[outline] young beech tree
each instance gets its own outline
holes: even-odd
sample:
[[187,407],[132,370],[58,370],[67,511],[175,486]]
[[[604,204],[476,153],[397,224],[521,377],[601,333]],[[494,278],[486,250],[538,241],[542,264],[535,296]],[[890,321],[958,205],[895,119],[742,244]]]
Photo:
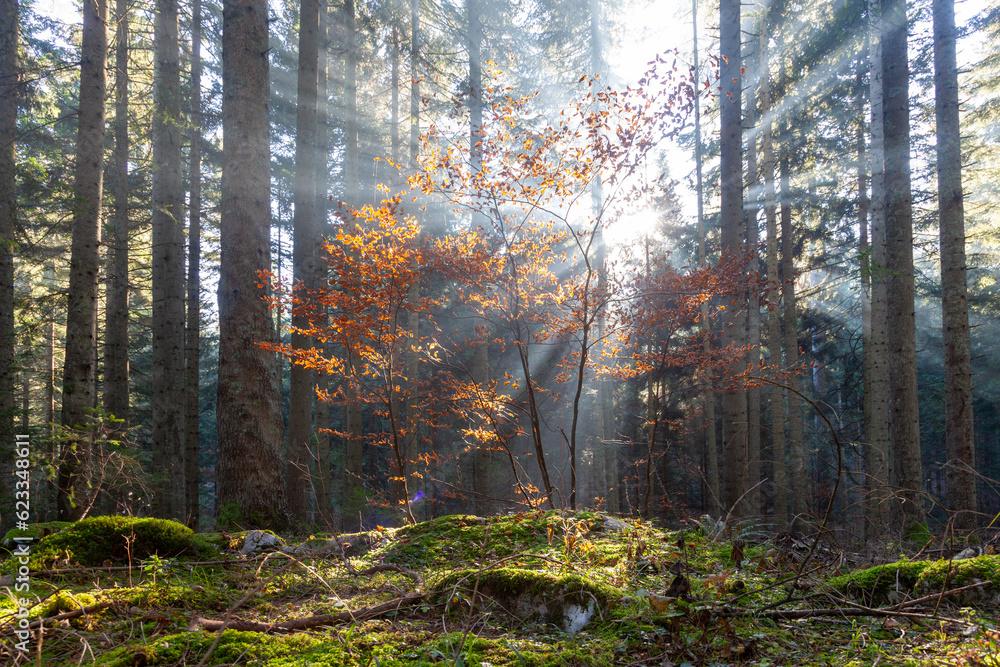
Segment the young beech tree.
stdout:
[[[649,72],[638,90],[611,92],[587,82],[593,92],[549,125],[532,112],[532,97],[515,98],[497,84],[484,90],[482,127],[471,139],[450,137],[433,126],[424,137],[418,169],[408,178],[409,192],[387,197],[380,206],[342,210],[343,226],[326,248],[330,279],[304,291],[301,285],[276,285],[272,306],[289,309],[311,324],[294,332],[317,342],[312,349],[267,344],[301,365],[335,375],[337,390],[317,392],[319,399],[348,407],[365,406],[373,417],[366,433],[336,433],[344,441],[389,451],[391,483],[402,487],[394,500],[412,522],[409,500],[418,465],[442,454],[423,449],[445,427],[463,435],[468,450],[485,448],[508,460],[519,503],[554,506],[575,503],[583,391],[599,378],[685,365],[725,367],[744,352],[729,350],[710,352],[706,362],[702,341],[693,334],[704,299],[744,292],[738,270],[658,271],[654,282],[627,285],[610,271],[604,280],[593,247],[598,231],[637,194],[627,179],[659,140],[678,131],[691,107],[693,81],[667,73]],[[443,199],[472,227],[433,239],[421,237],[415,214],[424,214],[422,203],[435,197]],[[486,376],[475,370],[479,353],[488,344],[512,369]],[[588,187],[600,174],[610,202],[596,215],[590,210]],[[517,452],[519,442],[529,442],[541,487],[537,489]],[[656,339],[654,351],[640,353],[625,347],[634,328],[644,329],[638,340]],[[328,357],[328,344],[355,351],[348,359]],[[568,486],[554,474],[556,463],[564,464]],[[470,167],[470,142],[482,160]],[[421,321],[419,333],[407,325],[415,314]]]

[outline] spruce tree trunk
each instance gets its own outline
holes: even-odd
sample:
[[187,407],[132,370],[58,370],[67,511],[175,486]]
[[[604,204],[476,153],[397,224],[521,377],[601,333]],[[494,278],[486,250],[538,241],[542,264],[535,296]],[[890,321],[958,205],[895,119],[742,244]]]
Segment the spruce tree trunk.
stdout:
[[[719,483],[718,450],[716,434],[715,401],[711,368],[706,368],[701,371],[704,387],[702,396],[705,438],[705,473],[709,499],[704,508],[712,515],[721,515],[722,509]],[[704,269],[707,261],[706,244],[706,223],[704,215],[704,197],[701,129],[700,96],[694,95],[694,116],[695,142],[698,243],[698,269]],[[697,0],[692,0],[693,44],[694,69],[697,77],[699,71],[698,33],[697,22]],[[701,307],[700,328],[702,333],[706,338],[703,349],[707,356],[710,351],[710,344],[707,338],[708,332],[708,303],[704,301]]]
[[[791,123],[785,118],[781,132],[779,162],[781,197],[780,223],[781,229],[781,271],[783,306],[783,321],[786,367],[791,373],[788,380],[787,402],[788,428],[787,448],[789,455],[792,503],[790,507],[792,528],[800,529],[809,512],[806,477],[804,463],[805,459],[803,429],[802,402],[796,391],[801,391],[801,382],[798,375],[799,358],[795,258],[794,242],[792,230],[792,202],[794,198],[790,185],[790,156],[792,149],[792,135]],[[780,87],[787,92],[789,86],[784,63],[781,63]]]
[[978,505],[977,498],[970,341],[967,286],[958,86],[955,34],[954,0],[934,0],[932,4],[934,33],[935,103],[937,133],[937,162],[942,290],[942,312],[945,389],[945,432],[947,463],[947,507],[954,515],[954,525],[963,531],[976,528]]
[[889,342],[889,395],[891,456],[890,463],[890,482],[896,490],[895,523],[908,536],[925,522],[918,407],[911,181],[910,160],[907,34],[906,0],[882,0],[882,49],[884,144],[884,184],[885,200],[887,291],[887,328],[893,333]]
[[[314,288],[316,269],[316,252],[319,238],[317,220],[316,157],[319,26],[320,0],[302,0],[300,5],[297,100],[293,234],[293,298],[298,302],[293,309],[291,343],[293,349],[305,350],[312,346],[312,341],[297,330],[310,328],[309,290]],[[312,417],[313,398],[315,394],[313,370],[293,362],[290,371],[290,383],[287,462],[285,480],[289,509],[298,519],[307,520],[310,509],[310,473],[312,457],[310,447],[313,430]]]
[[122,432],[128,428],[129,412],[128,303],[129,198],[128,175],[129,144],[128,123],[129,83],[128,64],[129,50],[128,45],[129,25],[128,8],[126,0],[118,0],[116,4],[115,119],[115,137],[113,162],[114,212],[109,231],[107,267],[104,348],[104,383],[103,406],[104,412],[124,421],[114,426]]
[[[319,42],[317,88],[317,158],[316,162],[317,226],[318,244],[322,244],[324,237],[328,235],[328,213],[327,194],[329,183],[328,167],[329,155],[329,134],[328,130],[329,114],[329,9],[326,2],[321,1],[319,23]],[[316,496],[317,521],[322,521],[329,531],[334,528],[331,523],[331,485],[330,448],[331,442],[330,405],[327,401],[315,400],[313,417],[316,436],[317,481],[315,490]],[[317,286],[329,288],[326,252],[317,246],[316,272],[315,277]],[[325,393],[330,389],[329,374],[316,372],[316,389]],[[320,327],[329,323],[326,311],[318,313]],[[325,346],[324,354],[331,354],[331,344],[316,343]]]
[[[748,268],[750,275],[755,276],[760,272],[758,252],[759,232],[758,212],[759,208],[759,188],[756,141],[756,107],[755,92],[758,88],[760,36],[762,25],[746,20],[747,33],[751,35],[749,51],[746,57],[746,64],[749,82],[747,87],[745,125],[748,129],[746,146],[747,182],[746,225],[746,243],[752,255]],[[747,414],[748,418],[746,468],[743,491],[746,495],[745,503],[747,515],[754,517],[761,515],[761,496],[759,483],[761,479],[761,403],[759,386],[752,386],[747,389]],[[761,328],[759,300],[755,292],[756,287],[752,287],[747,299],[747,367],[756,368],[760,363]]]
[[[778,251],[779,246],[775,186],[775,166],[771,112],[771,92],[767,40],[760,41],[763,67],[760,81],[762,121],[761,142],[763,162],[762,166],[765,197],[766,248],[766,276],[769,288],[773,293],[769,300],[776,304],[780,298],[781,279],[778,268],[779,264]],[[774,498],[774,522],[777,530],[786,530],[789,524],[788,507],[788,481],[786,457],[784,389],[772,384],[768,392],[771,426],[771,459],[773,468]],[[784,368],[782,357],[782,336],[780,310],[769,308],[767,314],[767,338],[769,353],[768,365],[775,370]]]
[[[18,30],[18,0],[0,0],[0,444],[0,451],[4,452],[0,470],[4,477],[1,489],[8,490],[12,488],[13,457],[10,443],[14,441],[14,392],[13,381],[15,370],[14,265],[16,215],[16,181],[15,148],[19,75],[17,64]],[[7,529],[10,521],[4,520],[1,528]],[[4,518],[11,513],[5,511]]]
[[185,515],[184,454],[184,378],[183,199],[181,168],[180,84],[177,0],[157,0],[154,24],[154,74],[152,218],[152,428],[153,468],[161,477],[154,500],[154,513],[163,518],[182,519]]
[[225,0],[223,7],[223,164],[220,230],[219,319],[220,341],[217,407],[219,454],[217,466],[219,523],[283,529],[290,519],[284,496],[280,453],[282,426],[274,353],[259,348],[258,342],[274,342],[273,322],[258,281],[258,271],[270,271],[270,157],[268,111],[269,89],[268,66],[268,16],[266,0]]
[[[359,206],[359,155],[357,109],[357,98],[356,25],[354,0],[345,0],[343,9],[345,34],[345,166],[345,201],[350,206]],[[353,389],[346,387],[345,392],[349,402],[345,409],[345,429],[347,436],[345,456],[346,466],[344,508],[344,530],[359,530],[361,526],[360,516],[366,501],[363,489],[363,460],[364,452],[363,439],[362,408]],[[348,348],[347,359],[349,366],[354,364],[354,352]]]
[[[721,127],[720,158],[721,186],[721,251],[724,258],[741,256],[745,249],[745,219],[743,213],[742,126],[742,95],[740,9],[740,0],[720,0],[720,81]],[[731,511],[734,519],[749,515],[747,503],[740,501],[745,486],[747,458],[747,399],[745,391],[735,387],[726,387],[722,394],[725,465],[723,471],[722,501],[724,511]],[[722,344],[738,348],[746,343],[746,311],[744,294],[736,294],[726,306],[721,324],[723,328]],[[727,369],[727,376],[734,378],[745,369],[742,360],[736,360]]]
[[866,484],[865,531],[866,541],[881,540],[889,520],[887,499],[889,491],[889,411],[887,303],[886,281],[887,277],[884,172],[884,140],[882,54],[882,30],[880,0],[868,0],[869,30],[869,95],[871,111],[871,144],[869,152],[871,169],[870,246],[869,279],[871,287],[871,325],[870,344],[864,348],[864,362],[869,369],[870,381],[870,396],[866,391],[865,408],[865,476]]
[[[618,447],[614,444],[615,434],[614,401],[612,382],[606,379],[597,379],[597,406],[593,428],[597,439],[594,460],[602,475],[601,485],[593,491],[601,493],[605,501],[605,508],[609,513],[616,514],[621,512],[622,481],[619,472]],[[590,0],[591,71],[607,79],[607,68],[604,57],[604,39],[602,31],[601,0]],[[595,228],[595,266],[599,276],[598,291],[602,294],[606,288],[606,252],[602,226]],[[592,214],[595,218],[602,215],[604,203],[601,175],[597,174],[592,191]],[[602,304],[601,311],[595,317],[598,340],[604,341],[606,326],[606,309]]]
[[68,296],[61,424],[72,431],[72,437],[63,443],[63,455],[58,476],[57,508],[59,520],[75,520],[80,518],[89,503],[86,475],[90,459],[91,435],[89,410],[95,401],[95,363],[99,268],[100,220],[103,189],[108,10],[106,0],[83,3],[83,19],[76,169],[75,173],[69,291]]
[[192,0],[191,36],[192,41],[191,60],[191,103],[189,234],[187,293],[187,315],[185,337],[186,370],[185,395],[185,459],[185,515],[187,525],[196,530],[200,520],[199,475],[200,471],[199,421],[200,367],[200,279],[201,223],[201,125],[202,121],[201,102],[201,0]]
[[[863,69],[866,65],[863,55],[859,60],[855,79],[857,123],[855,139],[857,167],[859,245],[860,262],[859,269],[862,318],[862,345],[863,357],[862,361],[863,421],[860,440],[864,443],[863,460],[867,468],[868,452],[868,444],[866,439],[865,426],[872,417],[871,405],[873,372],[871,355],[872,337],[872,317],[871,245],[869,239],[869,204],[867,186],[867,161],[868,157],[865,136],[865,99],[863,81]],[[865,492],[870,491],[866,480],[863,487]],[[867,499],[862,499],[863,505],[867,508]]]
[[56,372],[54,352],[56,343],[55,338],[55,321],[56,309],[50,296],[56,292],[54,263],[50,261],[45,264],[43,278],[47,293],[50,298],[50,305],[46,312],[45,339],[44,391],[45,391],[44,417],[45,423],[44,432],[50,439],[54,434],[55,410],[55,376]]

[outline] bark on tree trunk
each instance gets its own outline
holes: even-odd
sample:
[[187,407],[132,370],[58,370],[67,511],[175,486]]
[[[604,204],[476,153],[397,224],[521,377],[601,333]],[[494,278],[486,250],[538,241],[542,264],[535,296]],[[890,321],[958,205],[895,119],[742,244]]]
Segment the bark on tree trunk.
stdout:
[[155,45],[153,133],[152,224],[152,427],[153,467],[161,477],[154,499],[154,513],[163,518],[183,519],[185,513],[183,387],[184,380],[183,197],[181,170],[180,84],[177,0],[157,0],[154,23]]
[[104,384],[103,409],[107,415],[124,421],[115,425],[115,430],[122,431],[128,429],[129,411],[128,307],[129,194],[128,179],[129,137],[128,132],[128,89],[129,85],[128,64],[129,51],[128,44],[128,8],[125,0],[118,0],[116,6],[115,122],[114,165],[114,215],[109,231],[107,269],[104,347]]
[[[787,446],[789,454],[792,503],[790,507],[792,528],[799,529],[809,510],[804,462],[805,458],[803,430],[802,402],[795,392],[800,390],[801,384],[798,374],[799,356],[796,285],[796,275],[794,263],[794,240],[792,234],[792,216],[791,203],[794,198],[790,188],[790,160],[792,136],[791,124],[786,117],[781,133],[779,162],[781,197],[780,223],[781,227],[781,270],[786,369],[790,371],[787,396],[788,431]],[[789,88],[783,62],[781,66],[780,84],[783,91]]]
[[[16,170],[14,159],[14,145],[17,134],[17,90],[20,77],[17,68],[18,0],[0,0],[0,444],[0,451],[4,452],[0,468],[3,478],[2,489],[5,497],[12,497],[14,462],[10,443],[14,442],[14,322],[14,256],[15,242],[14,233],[17,210]],[[7,530],[12,524],[11,512],[4,512],[0,529]]]
[[[322,243],[329,231],[327,194],[329,182],[328,169],[329,149],[328,114],[329,100],[329,9],[325,1],[320,2],[317,91],[317,156],[316,165],[317,225],[318,243]],[[330,529],[335,528],[331,524],[331,483],[330,448],[331,442],[330,405],[327,401],[316,400],[314,407],[314,427],[316,434],[316,452],[317,472],[316,495],[317,520],[322,521]],[[318,286],[329,288],[326,252],[318,248],[315,279]],[[316,390],[325,393],[330,390],[329,375],[322,372],[316,372]],[[318,314],[320,327],[328,324],[327,312],[322,312]],[[326,345],[325,354],[330,354],[332,346]]]
[[[298,331],[310,328],[310,309],[308,292],[315,286],[316,254],[319,237],[317,227],[316,154],[319,27],[320,0],[302,0],[300,5],[298,66],[293,235],[293,299],[296,303],[292,315],[291,348],[301,350],[311,347],[310,339]],[[310,509],[310,481],[313,398],[315,394],[313,370],[294,362],[290,370],[289,420],[288,425],[288,451],[285,480],[289,509],[298,519],[307,520]]]
[[[345,44],[345,201],[350,206],[359,206],[359,155],[357,109],[357,68],[355,47],[356,31],[355,6],[354,0],[345,0],[343,10],[344,14]],[[346,530],[359,530],[361,523],[360,515],[366,502],[363,486],[363,460],[364,450],[362,438],[362,408],[353,389],[346,387],[345,392],[349,402],[345,409],[345,429],[348,435],[345,454],[346,466],[344,508],[344,525]],[[353,365],[353,352],[347,349],[348,365]]]
[[888,523],[888,506],[886,502],[889,481],[888,468],[889,442],[887,309],[886,281],[887,277],[884,172],[884,141],[881,28],[880,0],[868,0],[869,30],[869,93],[871,112],[871,142],[870,153],[871,177],[871,203],[869,280],[871,285],[871,327],[870,344],[864,348],[865,363],[870,366],[870,400],[866,391],[865,446],[866,513],[865,530],[866,541],[883,539],[884,528]]
[[882,67],[884,91],[884,179],[887,263],[887,326],[893,333],[889,346],[889,395],[891,455],[889,480],[899,494],[894,508],[904,535],[909,536],[924,523],[923,490],[917,383],[912,214],[910,163],[907,33],[906,0],[882,0]]
[[196,531],[200,518],[199,477],[200,470],[199,459],[200,448],[199,444],[200,334],[200,261],[201,227],[201,77],[202,67],[200,51],[201,43],[201,0],[192,0],[191,36],[192,41],[191,62],[191,103],[189,237],[187,295],[187,316],[185,336],[186,360],[185,419],[185,513],[187,525]]
[[[4,478],[2,488],[6,491],[12,490],[13,457],[10,445],[14,435],[14,394],[13,381],[15,369],[14,268],[16,206],[16,183],[15,148],[19,74],[17,67],[18,23],[18,0],[0,0],[0,441],[3,454],[0,464],[0,472]],[[5,512],[1,528],[8,529],[10,512]]]
[[[759,232],[758,214],[760,193],[758,175],[756,139],[756,107],[755,92],[758,87],[760,38],[761,24],[756,25],[748,18],[746,32],[752,35],[746,61],[749,81],[747,87],[745,124],[748,129],[746,147],[747,181],[746,226],[746,242],[752,256],[748,266],[749,275],[756,276],[760,271],[758,252]],[[748,419],[746,469],[743,491],[746,495],[745,503],[747,514],[753,518],[761,514],[761,496],[759,483],[761,479],[761,403],[759,385],[747,388],[747,411]],[[747,367],[756,368],[760,362],[761,329],[759,300],[755,292],[747,295]]]
[[83,4],[83,20],[76,170],[74,188],[76,195],[73,210],[70,275],[67,306],[66,339],[63,383],[62,426],[72,430],[73,436],[62,444],[63,456],[59,471],[57,504],[59,520],[79,519],[87,504],[86,476],[90,458],[89,408],[93,405],[95,394],[95,363],[100,231],[99,224],[103,191],[107,44],[107,0],[96,0]]
[[259,271],[270,271],[270,160],[268,110],[268,16],[266,0],[225,0],[223,7],[223,164],[220,233],[219,319],[220,337],[217,409],[219,442],[218,479],[218,522],[280,529],[289,524],[289,513],[284,499],[280,453],[282,425],[274,354],[259,347],[257,343],[274,341],[273,322],[261,288],[257,287]]
[[[761,140],[763,160],[762,166],[765,198],[766,246],[766,275],[769,289],[773,291],[770,301],[775,304],[779,301],[781,280],[778,269],[778,230],[775,187],[775,172],[771,110],[771,91],[767,39],[761,39],[761,61],[763,65],[760,83],[761,89],[762,123]],[[786,457],[784,389],[772,384],[768,392],[771,423],[771,458],[773,469],[774,499],[774,522],[777,530],[786,530],[789,524],[788,509],[788,481]],[[782,357],[782,339],[780,311],[776,307],[768,309],[767,315],[769,366],[775,370],[784,368]]]
[[[723,257],[738,257],[745,249],[745,219],[743,214],[742,127],[740,0],[720,0],[720,77],[721,131],[720,154],[721,189],[721,250]],[[747,399],[745,390],[727,386],[722,393],[725,464],[723,472],[723,511],[732,511],[734,519],[748,515],[746,501],[739,501],[744,489],[747,458]],[[739,348],[746,343],[746,312],[744,294],[738,294],[727,304],[722,321],[724,345]],[[742,361],[735,361],[726,372],[732,379],[744,370]]]
[[976,529],[978,505],[977,498],[970,341],[967,286],[958,85],[955,33],[954,0],[933,0],[935,92],[937,139],[938,202],[939,204],[945,392],[945,432],[947,463],[947,507],[954,515],[955,527],[961,530]]
[[[711,368],[704,368],[701,373],[705,387],[702,394],[705,438],[705,473],[709,498],[705,505],[710,514],[720,515],[722,511],[719,483],[718,448],[716,435],[715,400]],[[704,215],[704,196],[701,131],[700,96],[694,95],[694,114],[698,235],[698,267],[703,270],[706,265],[706,223]],[[694,69],[697,75],[699,68],[697,13],[697,0],[692,0],[693,26],[693,47]],[[708,303],[704,302],[701,308],[700,326],[702,334],[706,337],[704,348],[706,355],[710,352],[710,344],[707,338],[708,332]]]

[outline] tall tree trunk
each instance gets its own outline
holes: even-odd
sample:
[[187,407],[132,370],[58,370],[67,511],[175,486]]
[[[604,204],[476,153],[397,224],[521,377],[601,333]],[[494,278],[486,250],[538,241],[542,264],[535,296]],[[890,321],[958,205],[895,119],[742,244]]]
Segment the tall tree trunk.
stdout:
[[[613,390],[611,381],[606,379],[596,379],[597,407],[593,429],[596,435],[596,449],[594,460],[602,475],[601,484],[595,491],[603,493],[606,511],[614,514],[621,511],[621,481],[619,471],[618,448],[613,444],[615,433]],[[592,73],[607,79],[607,68],[604,56],[604,42],[601,0],[589,0],[591,66]],[[595,266],[599,276],[598,291],[602,294],[606,288],[606,251],[602,225],[595,227]],[[596,174],[592,189],[592,215],[596,218],[603,216],[604,201],[602,177]],[[606,324],[606,309],[600,305],[601,312],[594,314],[598,340],[604,341]]]
[[200,362],[200,286],[201,202],[201,125],[202,121],[201,100],[201,75],[202,71],[201,54],[201,0],[192,0],[191,34],[192,43],[191,58],[191,103],[189,237],[187,293],[187,316],[185,336],[186,360],[185,419],[185,514],[187,525],[193,529],[197,529],[200,518],[199,480],[200,466],[199,426]]
[[[359,206],[359,146],[357,112],[357,98],[356,25],[354,0],[344,0],[345,58],[345,201],[350,206]],[[344,524],[346,530],[359,530],[361,525],[360,515],[365,503],[363,487],[363,460],[364,450],[362,436],[362,407],[353,391],[349,387],[345,392],[349,401],[345,409],[345,429],[348,435],[345,455],[346,465],[344,511]],[[354,365],[353,350],[347,349],[348,365]]]
[[[863,84],[863,69],[866,64],[863,56],[859,60],[855,78],[857,123],[855,139],[857,166],[859,247],[860,262],[859,267],[861,308],[862,312],[862,358],[863,424],[865,429],[872,416],[872,391],[873,367],[871,355],[872,339],[872,315],[871,244],[869,240],[869,204],[867,187],[867,158],[865,134],[865,92]],[[863,431],[861,437],[864,444],[865,466],[867,468],[869,444]]]
[[419,56],[419,0],[410,0],[411,27],[410,52],[410,71],[411,81],[410,106],[409,158],[411,169],[417,169],[417,155],[419,148],[419,133],[420,80],[418,76]]
[[963,531],[976,528],[978,506],[976,484],[970,340],[967,287],[958,85],[955,34],[954,0],[933,0],[936,132],[937,143],[938,201],[939,206],[945,391],[945,438],[947,445],[947,506],[954,515],[955,526]]
[[[419,136],[419,79],[417,75],[419,60],[419,0],[411,0],[410,7],[411,32],[410,37],[410,71],[411,75],[410,104],[409,160],[408,164],[411,172],[416,171]],[[408,297],[411,307],[408,317],[407,327],[413,344],[408,351],[406,376],[409,384],[410,396],[415,398],[419,381],[419,346],[420,319],[417,307],[420,297],[419,279],[410,286]],[[403,411],[409,431],[403,445],[406,449],[420,442],[421,434],[421,426],[417,408],[411,401],[403,406]],[[404,484],[409,474],[409,454],[403,457],[404,470],[397,488],[403,502],[409,503]],[[407,511],[408,517],[413,513]]]
[[[19,75],[17,60],[19,13],[18,0],[0,0],[0,444],[0,451],[4,452],[0,466],[0,473],[5,477],[1,487],[6,492],[12,489],[13,456],[10,444],[13,440],[15,411],[13,379],[15,374],[14,261],[16,217],[16,182],[15,149]],[[3,521],[2,529],[7,529],[10,521]],[[4,512],[5,518],[11,512]]]
[[55,409],[55,375],[56,371],[54,351],[55,347],[55,320],[56,310],[53,296],[56,292],[54,263],[50,261],[45,264],[43,278],[50,304],[46,312],[45,335],[45,361],[44,372],[45,394],[44,414],[45,426],[44,432],[50,438],[54,435]]
[[[293,295],[297,303],[292,314],[291,346],[294,350],[310,348],[310,339],[298,331],[310,328],[310,308],[308,292],[314,287],[316,268],[317,225],[316,158],[319,22],[320,0],[302,0],[300,5],[295,164],[293,235]],[[290,372],[290,384],[287,464],[285,478],[289,509],[299,519],[307,519],[310,508],[310,476],[313,398],[315,394],[313,370],[293,362]]]
[[219,321],[220,336],[217,408],[219,451],[217,467],[219,523],[280,529],[288,525],[290,519],[283,491],[280,451],[282,436],[281,414],[274,353],[259,348],[258,343],[274,341],[273,322],[261,288],[257,287],[259,271],[270,271],[270,159],[268,113],[269,88],[268,69],[268,13],[266,0],[225,0],[223,6],[223,164],[220,230]]
[[128,428],[129,412],[128,304],[129,197],[128,174],[129,145],[128,122],[129,83],[128,64],[129,51],[128,44],[128,7],[125,0],[118,0],[116,6],[115,122],[114,167],[114,211],[108,243],[104,348],[104,383],[103,406],[105,413],[123,421],[116,429],[122,431]]
[[[740,9],[740,0],[720,0],[720,79],[721,131],[720,154],[721,190],[721,250],[723,258],[736,258],[745,251],[745,234],[743,208],[742,131],[742,95]],[[725,462],[722,493],[723,509],[731,511],[736,518],[750,514],[746,502],[740,502],[744,487],[747,461],[747,399],[745,390],[727,386],[722,393],[722,401]],[[724,345],[740,349],[746,342],[745,318],[746,310],[741,293],[725,309],[722,324]],[[727,369],[728,379],[734,379],[744,370],[742,360],[736,360]]]
[[[480,172],[482,164],[483,83],[482,78],[481,48],[483,38],[479,0],[466,0],[469,62],[470,168],[473,174]],[[494,495],[493,480],[493,458],[490,449],[485,444],[475,449],[473,468],[473,487],[477,500],[483,501],[484,513],[488,514],[490,507],[489,499]],[[473,353],[473,366],[472,371],[473,381],[484,389],[489,382],[489,341],[488,322],[483,318],[477,318],[476,324],[480,339]]]
[[[328,225],[328,208],[326,195],[329,183],[328,169],[329,147],[328,117],[329,83],[329,8],[325,0],[320,3],[317,90],[317,158],[316,163],[317,243],[322,244]],[[316,450],[317,472],[316,496],[317,520],[331,528],[331,486],[330,449],[331,441],[330,406],[328,402],[317,400],[314,405],[314,429],[316,433]],[[316,272],[315,279],[318,285],[325,288],[329,286],[327,267],[322,249],[317,248]],[[328,392],[330,387],[329,374],[316,372],[316,386],[318,391]],[[327,312],[320,312],[320,327],[328,324]],[[330,354],[332,345],[327,345],[325,354]]]
[[391,157],[394,165],[400,165],[399,103],[400,42],[400,30],[394,15],[391,31],[390,58],[391,62],[390,87],[391,94],[390,109],[391,119],[390,117]]
[[[718,514],[722,512],[719,482],[718,449],[716,434],[715,401],[711,369],[707,367],[701,371],[704,383],[704,390],[702,394],[705,436],[706,468],[705,472],[710,500],[705,505],[711,514]],[[706,244],[706,224],[703,207],[704,203],[703,168],[701,130],[700,95],[694,95],[694,118],[695,140],[697,215],[698,237],[698,269],[704,269],[707,261]],[[697,0],[692,0],[693,24],[693,52],[695,76],[699,76],[698,30],[697,23]],[[710,351],[710,343],[707,338],[708,332],[708,303],[704,302],[701,307],[700,327],[702,333],[706,338],[703,349],[707,356]]]
[[899,495],[895,508],[904,535],[909,535],[925,521],[918,407],[911,184],[910,161],[907,33],[906,0],[882,0],[883,19],[882,62],[884,93],[884,175],[887,263],[887,327],[893,334],[889,344],[889,394],[891,455],[890,480]]
[[865,453],[866,509],[865,533],[867,541],[882,539],[884,528],[888,523],[888,506],[885,501],[888,491],[889,417],[887,301],[886,285],[887,281],[884,170],[884,136],[882,60],[882,30],[880,0],[867,0],[869,21],[869,95],[871,111],[871,145],[870,149],[871,181],[871,203],[869,280],[871,287],[871,323],[870,344],[864,348],[864,363],[869,367],[870,383],[870,399],[866,391],[865,410]]
[[[775,292],[770,301],[776,303],[780,297],[781,278],[779,274],[778,243],[778,230],[775,187],[775,172],[771,107],[771,90],[767,39],[762,39],[760,43],[763,67],[760,80],[762,121],[761,144],[763,157],[762,172],[765,195],[766,248],[766,274],[769,288]],[[784,389],[772,384],[769,389],[769,403],[771,422],[771,457],[773,468],[774,498],[774,522],[777,530],[784,530],[789,526],[788,505],[788,481],[786,457]],[[779,311],[768,308],[767,318],[769,365],[774,369],[783,369],[781,318]]]
[[67,308],[66,336],[61,424],[72,431],[71,439],[63,443],[63,456],[58,476],[57,510],[60,520],[79,519],[88,504],[86,476],[90,458],[89,410],[95,398],[95,355],[96,345],[101,201],[103,193],[107,40],[107,0],[94,0],[83,4],[83,20],[76,169],[75,173],[70,272]]
[[157,0],[154,23],[155,39],[153,134],[152,225],[152,427],[153,467],[162,476],[154,501],[155,515],[168,518],[181,518],[185,515],[183,392],[184,373],[183,198],[181,170],[180,83],[177,0]]
[[[759,234],[759,223],[758,216],[760,195],[756,143],[756,94],[760,64],[760,45],[763,23],[753,21],[748,18],[746,22],[746,32],[751,35],[749,52],[746,57],[746,70],[749,74],[747,87],[745,124],[748,129],[746,145],[747,182],[745,211],[746,217],[746,243],[752,255],[748,268],[750,276],[757,276],[760,271],[758,252]],[[748,516],[759,516],[761,512],[761,410],[760,387],[752,386],[747,389],[747,438],[746,469],[743,491],[746,495],[745,505]],[[760,362],[761,329],[759,299],[754,286],[747,299],[747,367],[756,368]]]
[[[801,384],[798,373],[799,359],[795,258],[794,242],[792,228],[792,202],[794,198],[790,188],[790,160],[792,133],[790,121],[786,118],[783,122],[780,145],[779,165],[781,197],[780,224],[781,230],[781,273],[785,354],[786,368],[789,372],[787,397],[788,430],[787,447],[789,455],[792,503],[790,509],[792,526],[799,529],[808,512],[807,489],[804,461],[805,460],[803,430],[802,400],[796,392],[800,390]],[[787,90],[787,78],[783,64],[780,78],[782,90]]]

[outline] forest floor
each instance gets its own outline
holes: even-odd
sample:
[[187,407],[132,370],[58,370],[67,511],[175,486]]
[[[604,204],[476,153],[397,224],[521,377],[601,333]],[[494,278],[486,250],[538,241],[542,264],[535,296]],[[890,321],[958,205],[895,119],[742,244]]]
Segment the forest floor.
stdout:
[[[1000,556],[986,555],[960,560],[903,560],[868,569],[844,552],[787,535],[757,543],[749,533],[733,537],[717,522],[705,520],[683,531],[665,532],[647,523],[592,513],[536,512],[484,518],[458,514],[399,529],[381,528],[365,533],[280,540],[267,551],[243,556],[248,533],[194,534],[173,522],[103,516],[70,525],[43,525],[7,535],[0,604],[0,664],[141,667],[147,665],[391,666],[442,665],[480,667],[647,665],[656,667],[758,665],[1000,665]],[[30,593],[17,592],[18,544],[30,545]]]

